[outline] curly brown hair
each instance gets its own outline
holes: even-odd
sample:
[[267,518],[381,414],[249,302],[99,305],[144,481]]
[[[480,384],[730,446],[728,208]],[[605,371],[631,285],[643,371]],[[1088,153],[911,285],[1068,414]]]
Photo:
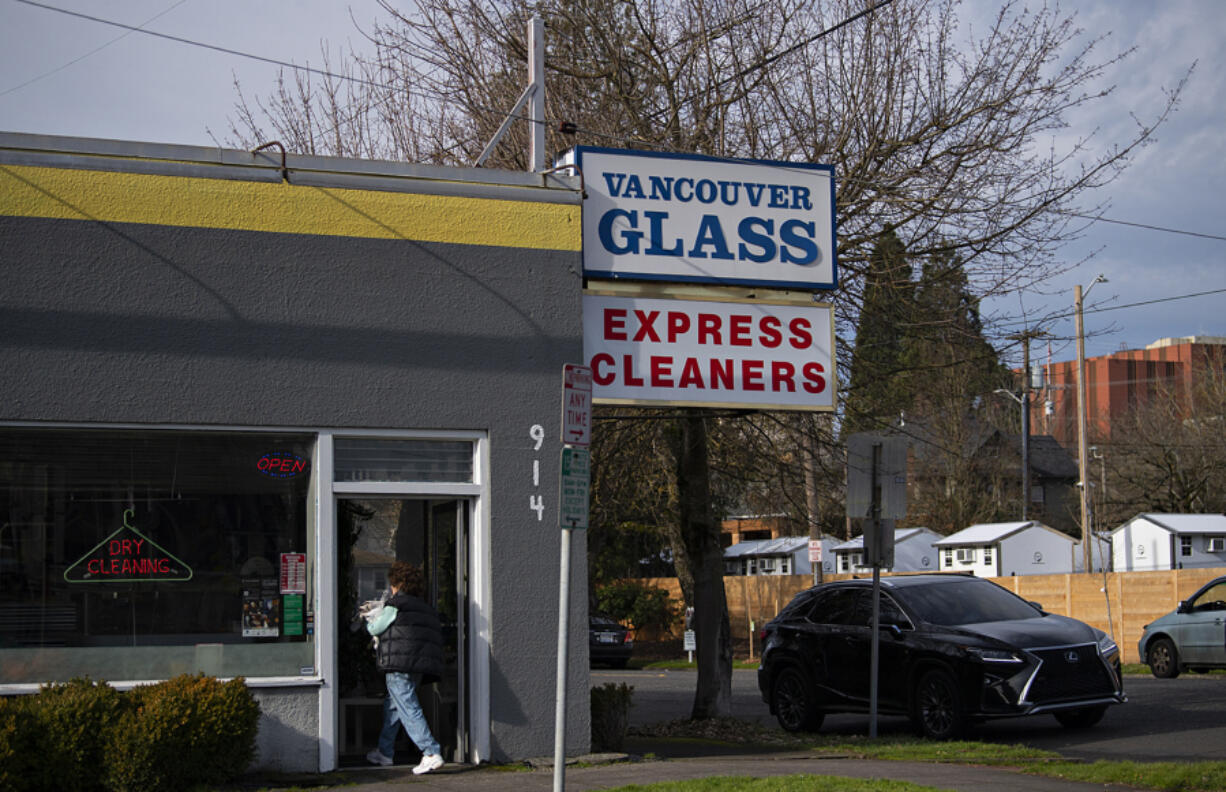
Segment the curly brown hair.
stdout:
[[400,591],[413,596],[421,597],[424,589],[424,581],[421,566],[402,561],[396,561],[390,566],[387,577],[389,585],[393,586]]

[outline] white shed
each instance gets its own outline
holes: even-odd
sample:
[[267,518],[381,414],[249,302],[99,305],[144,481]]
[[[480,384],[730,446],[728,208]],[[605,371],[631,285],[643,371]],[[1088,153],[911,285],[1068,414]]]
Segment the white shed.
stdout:
[[[895,530],[894,564],[889,571],[906,572],[937,571],[937,551],[934,545],[942,536],[924,526]],[[871,567],[865,565],[863,534],[836,546],[834,550],[836,558],[836,573],[850,573],[871,571]]]
[[1112,532],[1113,561],[1115,571],[1152,570],[1226,566],[1226,514],[1184,514],[1142,513],[1130,519]]
[[940,554],[939,571],[970,572],[979,577],[994,577],[1041,574],[1060,574],[1072,572],[1074,568],[1074,548],[1077,543],[1072,537],[1036,521],[977,524],[935,542]]

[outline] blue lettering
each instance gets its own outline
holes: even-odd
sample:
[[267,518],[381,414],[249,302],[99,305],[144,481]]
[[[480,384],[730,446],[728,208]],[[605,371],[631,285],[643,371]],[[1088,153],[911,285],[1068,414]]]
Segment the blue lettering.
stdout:
[[[687,178],[678,178],[675,183],[675,193],[677,200],[684,202],[690,202],[693,198],[693,179]],[[687,194],[682,196],[682,191],[683,185],[688,186]]]
[[663,245],[663,221],[669,217],[668,212],[644,212],[644,216],[650,221],[650,246],[644,251],[644,255],[682,256],[683,244],[680,239],[676,239],[673,248],[664,249]]
[[619,197],[622,184],[624,183],[626,176],[622,173],[606,172],[602,174],[608,187],[609,191],[613,197]]
[[[738,224],[738,234],[743,241],[738,248],[738,259],[762,263],[775,259],[777,247],[772,237],[774,230],[774,220],[755,217],[746,217]],[[754,252],[747,245],[756,245],[762,252]],[[763,233],[756,231],[755,226],[760,227]]]
[[736,205],[739,199],[739,194],[740,182],[719,181],[720,188],[721,200],[725,205],[732,206]]
[[695,243],[688,255],[694,258],[705,258],[709,256],[702,249],[709,245],[714,249],[710,257],[716,259],[732,260],[734,256],[728,249],[724,234],[717,215],[704,215],[701,220]]
[[710,204],[716,200],[717,194],[717,189],[714,183],[708,179],[704,179],[699,181],[696,187],[696,196],[701,203]]
[[651,198],[654,200],[662,200],[666,201],[671,200],[673,177],[648,176],[649,182],[651,186]]
[[637,174],[630,174],[627,180],[623,197],[632,198],[645,199],[645,195],[639,178]]
[[[639,242],[644,234],[637,230],[638,217],[637,212],[618,209],[613,209],[603,215],[599,221],[598,232],[602,246],[611,253],[618,255],[630,253],[637,254],[639,250]],[[621,238],[624,244],[618,244],[614,237],[614,223],[619,219],[626,219],[629,228],[621,232]]]
[[814,208],[810,199],[810,192],[809,188],[797,185],[791,186],[793,197],[792,204],[792,208],[810,211]]
[[770,197],[769,208],[788,208],[788,185],[770,185]]
[[[808,265],[818,260],[819,251],[814,239],[816,231],[815,223],[792,219],[783,223],[780,228],[780,236],[783,243],[781,250],[781,262],[786,263],[794,263],[800,265]],[[802,255],[793,254],[789,245],[799,249]],[[800,231],[807,232],[806,236],[801,236]]]
[[752,207],[759,207],[765,185],[757,183],[745,183],[746,193]]

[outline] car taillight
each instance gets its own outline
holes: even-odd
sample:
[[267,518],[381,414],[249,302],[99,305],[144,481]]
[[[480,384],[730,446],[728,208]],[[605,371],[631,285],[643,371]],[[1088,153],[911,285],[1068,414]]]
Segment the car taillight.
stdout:
[[768,632],[766,628],[759,629],[758,635],[759,643],[764,644],[768,636]]

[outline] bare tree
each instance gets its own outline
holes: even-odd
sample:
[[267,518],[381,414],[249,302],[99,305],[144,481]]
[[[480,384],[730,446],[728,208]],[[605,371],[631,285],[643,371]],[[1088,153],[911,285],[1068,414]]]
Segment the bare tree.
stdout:
[[1102,504],[1100,518],[1106,526],[1117,524],[1140,512],[1195,513],[1226,512],[1226,377],[1219,361],[1197,372],[1192,386],[1179,388],[1175,383],[1150,389],[1150,398],[1111,423],[1111,441],[1101,444],[1109,461],[1103,461],[1108,494],[1096,493],[1095,500]]
[[[546,17],[549,144],[555,152],[575,142],[834,165],[837,181],[840,288],[833,298],[839,335],[851,339],[860,312],[864,269],[882,229],[892,228],[912,256],[957,255],[977,296],[998,295],[1038,285],[1059,268],[1052,254],[1083,229],[1069,212],[1090,213],[1099,207],[1083,205],[1090,191],[1111,182],[1174,107],[1180,87],[1126,138],[1095,151],[1091,138],[1061,141],[1068,115],[1109,95],[1099,81],[1128,54],[1102,54],[1103,38],[1083,35],[1072,19],[1047,6],[1034,10],[1007,2],[982,32],[970,33],[959,23],[957,0],[899,0],[867,7],[862,0],[541,0],[415,0],[406,11],[388,0],[378,0],[386,19],[368,32],[375,54],[353,57],[347,67],[361,82],[293,80],[253,106],[242,97],[232,134],[246,144],[274,135],[297,150],[471,165],[524,85],[525,25],[531,13]],[[677,483],[681,538],[673,546],[693,575],[695,589],[710,593],[713,609],[720,609],[722,564],[708,548],[718,527],[706,498],[710,487],[696,479]],[[725,714],[732,663],[718,613],[699,613],[700,659],[695,717]],[[694,413],[674,425],[678,475],[707,476],[711,418]],[[490,164],[524,168],[526,124],[518,124]],[[573,125],[573,137],[554,130],[560,120]]]

